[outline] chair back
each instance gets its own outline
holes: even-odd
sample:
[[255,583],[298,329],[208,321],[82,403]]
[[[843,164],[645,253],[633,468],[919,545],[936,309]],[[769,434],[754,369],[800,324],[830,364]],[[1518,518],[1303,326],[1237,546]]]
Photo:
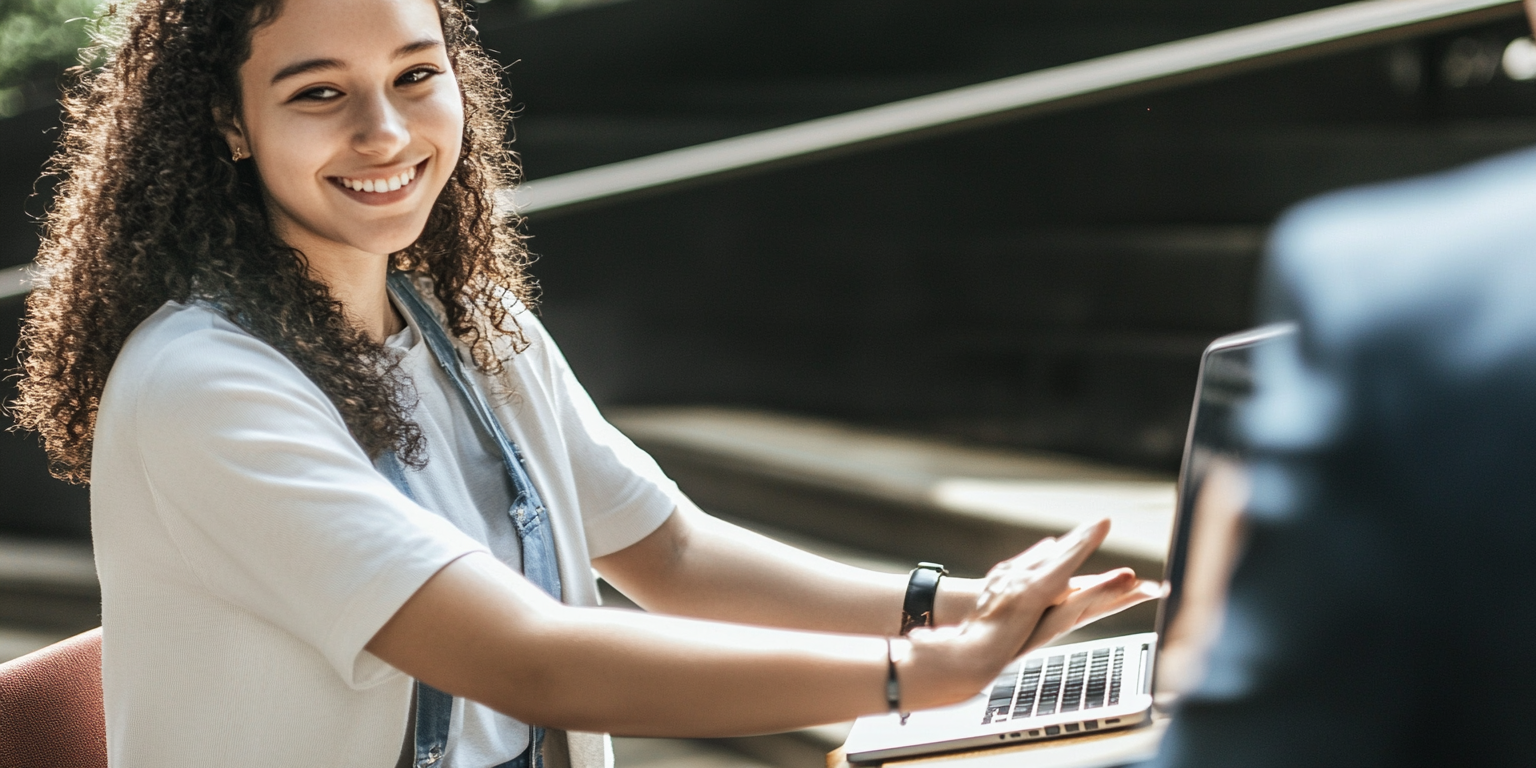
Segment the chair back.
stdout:
[[101,628],[97,628],[0,665],[0,766],[7,768],[107,768],[107,756],[101,675]]

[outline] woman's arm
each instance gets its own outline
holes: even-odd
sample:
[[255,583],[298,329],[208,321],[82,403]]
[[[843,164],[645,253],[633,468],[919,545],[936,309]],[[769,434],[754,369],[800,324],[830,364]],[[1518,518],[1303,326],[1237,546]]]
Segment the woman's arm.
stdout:
[[[624,550],[594,560],[595,567],[610,583],[647,610],[675,615],[815,631],[887,635],[898,634],[908,575],[876,572],[828,560],[694,510],[679,508],[652,534]],[[936,625],[957,625],[973,615],[985,581],[947,577],[940,580],[935,605]],[[1046,628],[1058,633],[1106,614],[1117,612],[1153,594],[1150,584],[1125,594],[1124,601],[1097,604],[1095,611],[1074,617],[1074,623],[1063,623],[1064,616],[1053,615]],[[1096,584],[1103,576],[1073,579],[1073,588]],[[1134,573],[1115,571],[1113,579],[1134,578]]]
[[[594,567],[614,586],[646,610],[668,614],[805,630],[886,635],[897,635],[908,576],[870,571],[820,557],[689,508],[678,508],[655,532],[626,549],[594,560]],[[938,624],[956,624],[971,614],[982,586],[978,579],[941,578],[935,613]]]
[[[561,605],[489,556],[474,554],[457,560],[428,581],[371,640],[368,650],[392,665],[443,690],[481,702],[520,720],[569,729],[640,735],[704,736],[761,733],[841,720],[885,710],[886,640],[878,637],[790,631],[647,614]],[[1046,610],[1091,611],[1098,602],[1117,600],[1134,587],[1134,579],[1114,579],[1073,592],[1068,579],[1107,534],[1108,522],[1082,528],[1059,541],[1048,539],[992,570],[975,614],[964,626],[914,632],[909,640],[897,640],[903,705],[920,709],[962,701],[980,690],[1029,642]]]

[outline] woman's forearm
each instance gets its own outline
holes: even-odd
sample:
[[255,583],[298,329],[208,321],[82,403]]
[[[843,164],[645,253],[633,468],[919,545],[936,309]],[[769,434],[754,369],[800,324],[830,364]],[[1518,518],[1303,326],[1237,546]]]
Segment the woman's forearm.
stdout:
[[[366,649],[389,664],[451,694],[476,700],[526,722],[578,730],[673,736],[742,735],[848,719],[886,709],[887,640],[881,637],[774,629],[633,612],[563,606],[491,556],[476,552],[451,563],[426,582],[373,637]],[[1058,539],[1048,539],[989,571],[972,617],[961,626],[915,631],[909,639],[895,640],[902,706],[917,709],[958,702],[979,691],[1011,659],[1032,643],[1069,628],[1082,618],[1113,611],[1150,597],[1129,571],[1112,572],[1079,589],[1071,589],[1069,578],[1109,532],[1105,520]]]
[[[555,727],[636,735],[711,736],[768,732],[848,719],[886,709],[887,642],[877,637],[789,631],[621,611],[567,607],[550,600],[486,555],[470,555],[448,566],[420,589],[368,646],[372,652],[406,672],[455,695],[479,701],[518,719]],[[978,665],[963,653],[951,662],[943,649],[929,648],[925,677],[910,693],[912,705],[932,706],[962,699],[984,684],[992,659]],[[939,676],[931,670],[954,668]]]
[[[625,612],[566,608],[548,627],[548,636],[533,642],[550,657],[550,670],[562,670],[543,679],[527,716],[571,729],[640,736],[655,735],[702,737],[774,732],[849,719],[885,709],[886,644],[882,639],[865,636],[808,633]],[[504,687],[487,687],[488,696],[516,688],[509,680]]]
[[[648,538],[621,552],[595,561],[597,568],[611,583],[648,610],[680,615],[815,631],[889,635],[898,633],[907,575],[876,572],[840,563],[789,546],[696,511],[681,509]],[[939,624],[955,624],[968,616],[980,591],[980,581],[948,578],[941,580],[935,614]]]

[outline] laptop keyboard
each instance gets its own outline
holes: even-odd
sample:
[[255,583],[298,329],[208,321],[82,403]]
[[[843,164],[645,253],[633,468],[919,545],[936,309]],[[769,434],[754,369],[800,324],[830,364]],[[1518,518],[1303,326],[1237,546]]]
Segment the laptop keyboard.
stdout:
[[1120,704],[1126,647],[1100,648],[1075,653],[1041,657],[1029,657],[1006,668],[996,681],[990,694],[982,724],[1098,708]]

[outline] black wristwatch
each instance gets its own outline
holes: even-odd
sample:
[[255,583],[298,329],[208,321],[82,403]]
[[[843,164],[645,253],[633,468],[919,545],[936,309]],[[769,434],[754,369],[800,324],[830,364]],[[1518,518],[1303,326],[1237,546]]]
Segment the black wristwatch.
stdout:
[[938,584],[941,577],[949,573],[943,565],[929,562],[921,562],[911,571],[903,605],[903,611],[901,621],[901,634],[905,635],[915,628],[932,626],[934,622],[934,609]]

